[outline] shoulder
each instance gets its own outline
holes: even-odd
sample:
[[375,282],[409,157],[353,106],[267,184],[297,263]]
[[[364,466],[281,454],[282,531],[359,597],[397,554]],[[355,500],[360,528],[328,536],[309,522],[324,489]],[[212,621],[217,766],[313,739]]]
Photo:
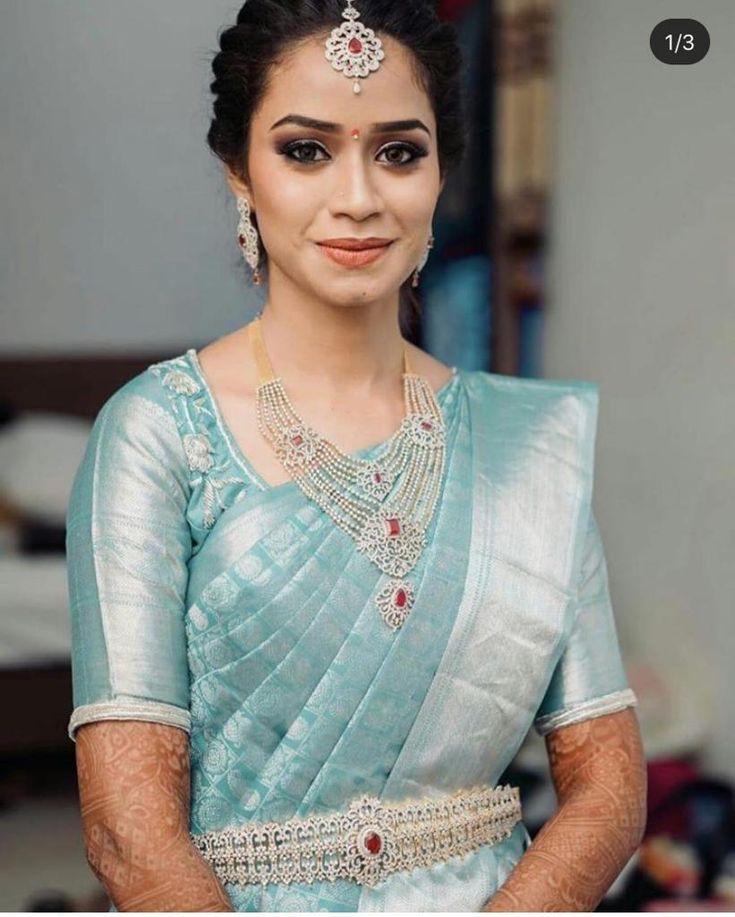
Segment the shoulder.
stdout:
[[164,413],[171,417],[171,403],[175,395],[196,394],[201,388],[192,364],[190,350],[150,365],[128,380],[109,397],[100,410],[100,415],[124,411],[132,406],[144,401],[163,409]]
[[165,424],[170,422],[170,410],[167,405],[165,396],[159,380],[151,372],[149,366],[137,375],[128,380],[110,395],[102,405],[95,418],[92,433],[99,433],[112,427],[120,430],[133,422],[144,422],[146,417],[150,417],[153,425],[156,420]]
[[600,386],[596,382],[580,379],[563,379],[515,376],[476,370],[461,372],[470,399],[488,406],[497,405],[531,412],[568,406],[572,411],[596,414],[599,402]]
[[184,456],[175,400],[176,394],[185,391],[193,392],[196,385],[187,356],[183,354],[150,365],[122,385],[107,399],[98,413],[93,426],[90,439],[99,447],[110,449],[131,448],[141,453],[147,450],[150,458],[156,457],[180,465]]
[[427,352],[406,341],[406,347],[414,370],[419,374],[425,377],[434,390],[438,391],[444,384],[452,378],[454,368],[448,366]]
[[[595,404],[599,398],[599,384],[591,381],[579,379],[559,379],[535,377],[525,377],[495,373],[478,370],[459,370],[469,395],[476,399],[498,399],[517,402],[524,400],[540,404],[547,403],[571,396]],[[409,343],[408,348],[410,357],[418,371],[427,377],[437,388],[451,376],[453,368],[448,366],[425,351]]]
[[567,394],[598,395],[599,391],[599,384],[591,381],[579,379],[563,379],[535,377],[525,377],[475,370],[462,372],[468,386],[479,393],[496,392],[512,395],[563,396]]
[[189,495],[189,475],[186,455],[175,416],[159,378],[148,367],[125,383],[110,396],[99,411],[92,426],[83,457],[75,476],[69,504],[68,517],[75,517],[81,507],[95,505],[99,512],[117,512],[124,506],[132,507],[140,502],[142,494],[159,496],[168,506],[170,500],[179,510],[185,506]]
[[482,371],[462,371],[461,375],[467,395],[472,426],[479,431],[490,431],[492,441],[504,443],[511,441],[533,447],[550,455],[561,456],[590,472],[593,467],[599,408],[599,385],[591,381],[579,379],[553,379],[505,375]]

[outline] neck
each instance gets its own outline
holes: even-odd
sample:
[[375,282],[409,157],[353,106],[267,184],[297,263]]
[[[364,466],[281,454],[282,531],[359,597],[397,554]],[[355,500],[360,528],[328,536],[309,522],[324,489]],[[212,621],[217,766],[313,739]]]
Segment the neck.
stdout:
[[391,391],[402,391],[405,342],[400,331],[397,295],[394,303],[339,305],[304,301],[295,297],[277,297],[271,294],[262,311],[261,330],[265,348],[275,376],[280,376],[287,388],[292,387],[308,395],[339,393],[348,399],[369,397]]

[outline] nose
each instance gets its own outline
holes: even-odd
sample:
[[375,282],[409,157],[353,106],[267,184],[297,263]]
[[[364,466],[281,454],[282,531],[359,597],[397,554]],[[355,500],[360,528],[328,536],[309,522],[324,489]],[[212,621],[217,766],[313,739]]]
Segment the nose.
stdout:
[[352,149],[341,157],[334,172],[335,184],[332,190],[330,211],[333,216],[347,215],[355,221],[362,221],[379,212],[382,207],[382,201],[369,165],[365,161],[363,151],[359,149]]

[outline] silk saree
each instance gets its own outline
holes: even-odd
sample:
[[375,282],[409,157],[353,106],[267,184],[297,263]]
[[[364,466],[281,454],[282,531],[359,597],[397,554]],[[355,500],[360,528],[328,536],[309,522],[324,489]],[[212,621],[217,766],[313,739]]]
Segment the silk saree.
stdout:
[[[293,481],[271,487],[253,468],[227,428],[193,349],[147,369],[120,388],[99,411],[73,485],[67,519],[68,580],[72,631],[74,707],[68,735],[84,723],[104,719],[137,719],[171,724],[189,733],[192,787],[190,829],[193,834],[346,808],[353,797],[369,793],[387,801],[447,795],[461,788],[496,785],[532,726],[543,736],[554,728],[635,705],[620,655],[600,533],[591,507],[599,386],[587,381],[527,379],[459,369],[437,394],[447,431],[444,483],[422,557],[412,573],[416,599],[405,623],[395,632],[384,623],[373,601],[386,579],[322,509],[308,500]],[[522,820],[507,839],[427,868],[393,874],[373,888],[348,881],[224,887],[237,911],[477,911],[496,893],[531,842]],[[388,441],[354,453],[362,458],[379,458]]]

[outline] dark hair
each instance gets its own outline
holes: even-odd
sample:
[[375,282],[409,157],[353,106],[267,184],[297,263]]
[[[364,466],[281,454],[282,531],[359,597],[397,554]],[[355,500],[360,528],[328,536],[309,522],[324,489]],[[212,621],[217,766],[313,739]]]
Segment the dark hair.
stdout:
[[[251,119],[266,92],[271,68],[281,62],[296,45],[316,35],[324,35],[343,22],[344,0],[247,0],[240,10],[235,24],[219,33],[219,52],[213,57],[212,68],[215,78],[209,87],[215,96],[214,113],[207,137],[210,150],[237,175],[247,180],[247,165]],[[439,20],[432,0],[359,0],[360,19],[366,26],[395,39],[412,52],[416,77],[429,96],[436,119],[439,168],[442,179],[461,162],[466,144],[466,131],[460,72],[462,64],[461,52],[454,26]],[[409,278],[401,288],[401,323],[404,329],[421,310]],[[261,244],[261,262],[265,254]]]

